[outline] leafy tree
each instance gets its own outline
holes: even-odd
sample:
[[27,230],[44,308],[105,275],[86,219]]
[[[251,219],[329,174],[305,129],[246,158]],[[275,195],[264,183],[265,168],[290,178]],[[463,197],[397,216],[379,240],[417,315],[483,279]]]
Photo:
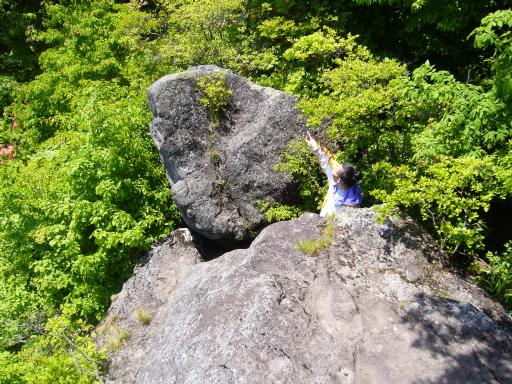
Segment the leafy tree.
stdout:
[[340,155],[344,161],[351,161],[365,167],[379,160],[388,160],[394,163],[399,163],[409,156],[407,144],[409,137],[402,123],[394,112],[395,105],[395,90],[393,81],[405,75],[405,67],[392,60],[378,60],[364,47],[355,42],[354,36],[349,35],[340,41],[345,56],[336,60],[336,67],[323,72],[318,80],[324,91],[316,97],[305,97],[298,105],[308,117],[308,123],[314,126],[319,126],[324,122],[328,122],[327,134],[337,141],[338,149],[342,151]]
[[376,55],[391,56],[416,66],[428,59],[437,66],[455,74],[458,79],[465,80],[479,79],[485,72],[479,51],[472,48],[471,43],[467,41],[468,34],[479,25],[481,19],[489,13],[501,9],[510,8],[510,1],[497,2],[490,0],[485,1],[465,0],[455,2],[431,0],[346,0],[331,2],[316,0],[308,1],[282,0],[252,0],[247,2],[247,13],[252,16],[248,24],[254,26],[260,21],[274,17],[279,17],[299,23],[321,20],[327,26],[336,30],[361,36],[361,42],[370,48]]
[[486,253],[484,248],[486,232],[484,218],[493,200],[512,198],[512,186],[510,182],[512,175],[512,131],[509,92],[507,84],[511,69],[510,46],[511,11],[501,11],[489,15],[482,20],[482,26],[476,29],[472,34],[478,47],[494,47],[494,54],[490,62],[494,75],[480,87],[460,83],[447,72],[437,71],[428,64],[417,69],[410,78],[402,82],[401,95],[416,111],[416,123],[419,128],[412,140],[414,153],[410,162],[397,169],[381,164],[374,166],[391,180],[387,188],[374,191],[375,196],[388,203],[383,210],[388,213],[396,207],[407,207],[421,216],[432,229],[444,250],[465,254],[468,262],[477,256],[487,257],[490,263],[481,280],[486,287],[497,294],[507,303],[510,294],[507,254]]
[[[511,198],[512,194],[510,180],[512,173],[510,157],[512,135],[508,85],[510,74],[510,11],[500,11],[483,18],[481,27],[472,32],[477,46],[483,48],[494,48],[494,55],[490,61],[493,76],[477,85],[462,83],[447,71],[439,71],[427,62],[408,75],[404,67],[389,59],[379,60],[350,36],[345,39],[338,38],[337,56],[318,75],[313,93],[305,86],[301,91],[304,96],[299,105],[321,137],[335,149],[339,160],[355,162],[364,171],[363,187],[372,197],[365,196],[366,203],[378,201],[387,203],[381,210],[383,215],[392,213],[398,207],[408,210],[431,230],[444,250],[451,254],[464,255],[467,264],[475,257],[485,257],[486,226],[483,218],[494,200]],[[312,196],[321,196],[319,185],[313,184],[318,175],[300,176],[298,168],[308,169],[301,157],[305,155],[295,148],[284,154],[283,168],[297,175],[301,186]],[[509,276],[502,271],[507,262],[498,263],[495,255],[487,275],[492,276]],[[302,45],[297,57],[307,60],[311,45]],[[499,281],[497,277],[484,281]]]
[[[73,328],[72,334],[81,335],[80,343],[64,333],[75,344],[86,345],[95,362],[100,356],[83,333],[103,316],[112,293],[118,290],[131,271],[135,262],[156,240],[180,224],[179,215],[172,201],[169,188],[147,128],[151,116],[147,106],[146,88],[154,79],[172,68],[170,64],[160,62],[157,54],[161,48],[151,34],[161,32],[162,25],[150,14],[142,11],[134,3],[118,5],[110,1],[72,2],[67,5],[47,3],[45,7],[44,31],[33,31],[33,38],[49,46],[40,56],[41,75],[17,88],[13,104],[6,108],[0,138],[16,147],[18,158],[0,165],[0,311],[3,321],[0,330],[0,346],[3,351],[0,376],[21,382],[88,382],[92,380],[90,363],[83,362],[84,371],[77,370],[73,362],[80,356],[66,356],[69,342],[62,335],[55,337],[52,324],[56,315]],[[36,377],[32,370],[40,363],[47,369]],[[12,363],[14,368],[5,368]]]
[[17,81],[25,81],[31,78],[37,71],[37,54],[40,48],[36,42],[30,40],[28,35],[32,28],[39,25],[41,20],[39,13],[41,9],[41,0],[28,0],[24,1],[12,0],[0,0],[0,75],[11,77]]
[[102,112],[98,103],[89,122],[93,127],[90,132],[62,133],[47,141],[25,167],[15,163],[2,167],[2,188],[0,194],[0,218],[3,228],[0,238],[6,275],[19,285],[20,276],[25,276],[27,294],[36,295],[41,306],[64,307],[71,313],[91,320],[99,319],[107,305],[110,295],[129,274],[137,257],[161,235],[169,232],[178,219],[163,172],[147,138],[132,128],[132,118],[140,119],[140,128],[145,130],[145,105],[139,101],[139,108],[134,108],[134,100],[129,99],[134,117],[126,116],[126,120],[120,119],[117,108],[107,107]]
[[162,9],[162,16],[168,30],[163,40],[168,51],[168,57],[176,67],[183,68],[194,65],[206,63],[216,64],[228,68],[237,68],[238,51],[236,47],[241,38],[244,27],[243,10],[244,0],[160,0],[159,4]]
[[[411,139],[414,131],[409,126],[411,112],[408,106],[398,107],[397,95],[401,82],[406,76],[406,68],[395,61],[387,59],[381,60],[375,58],[367,48],[357,43],[355,36],[348,35],[344,38],[336,36],[336,54],[315,79],[315,84],[311,90],[306,86],[301,90],[304,94],[298,106],[308,118],[308,123],[322,142],[333,151],[340,162],[352,162],[364,171],[363,187],[368,190],[379,185],[378,179],[370,166],[378,161],[386,161],[398,165],[407,161],[412,155]],[[283,155],[284,164],[279,168],[289,171],[297,177],[306,208],[316,207],[321,200],[323,192],[321,175],[310,170],[318,168],[303,159],[311,153],[305,146],[300,147],[297,142]],[[365,198],[365,204],[370,204],[372,199],[368,194]]]
[[466,84],[457,81],[452,75],[445,71],[437,71],[428,63],[416,69],[410,79],[405,79],[401,86],[400,93],[406,103],[410,103],[415,111],[416,123],[421,127],[420,131],[413,139],[415,156],[414,161],[429,161],[440,155],[460,156],[466,154],[484,155],[506,147],[508,142],[512,137],[508,108],[507,104],[498,98],[495,92],[488,91],[485,87]]
[[509,107],[512,100],[512,76],[511,72],[512,66],[512,11],[508,10],[503,10],[492,13],[483,18],[480,27],[475,29],[471,35],[475,37],[475,47],[484,49],[489,48],[494,49],[494,54],[491,60],[492,64],[491,66],[494,74],[493,89],[494,93],[499,101],[505,102]]
[[512,168],[502,168],[496,156],[485,156],[481,158],[469,155],[456,158],[442,156],[434,163],[420,167],[401,166],[397,168],[381,163],[374,166],[377,173],[389,180],[388,191],[375,189],[371,194],[387,203],[380,209],[383,214],[391,214],[395,207],[412,208],[411,213],[419,212],[419,219],[424,221],[427,226],[431,228],[438,241],[441,248],[450,254],[461,253],[468,257],[467,262],[471,262],[473,257],[484,250],[485,229],[481,214],[489,209],[491,201],[495,198],[504,198],[512,192],[505,185],[506,179],[512,176]]
[[[57,131],[75,129],[74,113],[86,99],[89,110],[93,105],[93,97],[99,95],[94,86],[106,82],[121,87],[113,99],[122,98],[128,91],[137,92],[143,97],[146,88],[155,78],[176,69],[172,65],[159,56],[163,43],[154,41],[154,35],[161,33],[162,23],[157,21],[154,15],[141,11],[135,4],[117,4],[112,1],[95,1],[93,2],[75,2],[72,6],[48,3],[45,8],[46,16],[43,22],[44,30],[33,32],[33,39],[52,47],[40,54],[39,62],[42,72],[35,80],[22,85],[17,91],[14,104],[6,109],[6,115],[10,120],[4,122],[3,132],[4,140],[16,143],[20,157],[33,151],[37,145],[53,135]],[[13,118],[17,121],[18,129],[14,131],[10,129]]]

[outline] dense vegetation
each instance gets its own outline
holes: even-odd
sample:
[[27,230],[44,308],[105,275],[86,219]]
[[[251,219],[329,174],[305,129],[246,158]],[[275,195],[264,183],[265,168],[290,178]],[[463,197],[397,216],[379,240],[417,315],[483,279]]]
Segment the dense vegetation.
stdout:
[[[339,161],[353,161],[364,173],[363,185],[367,205],[383,201],[382,215],[404,208],[430,230],[444,251],[466,264],[481,284],[512,309],[512,234],[501,233],[489,213],[511,208],[512,188],[512,15],[510,1],[364,0],[321,1],[185,0],[120,1],[108,0],[0,0],[0,319],[0,383],[87,383],[101,380],[103,352],[96,349],[88,333],[106,311],[112,294],[118,291],[139,257],[153,242],[181,224],[147,127],[151,117],[146,102],[146,88],[162,75],[207,62],[227,67],[256,81],[301,96],[300,105],[316,135],[335,151]],[[296,176],[304,203],[299,207],[267,207],[269,219],[281,219],[317,208],[323,192],[323,180],[314,159],[300,136],[284,155],[280,169]]]

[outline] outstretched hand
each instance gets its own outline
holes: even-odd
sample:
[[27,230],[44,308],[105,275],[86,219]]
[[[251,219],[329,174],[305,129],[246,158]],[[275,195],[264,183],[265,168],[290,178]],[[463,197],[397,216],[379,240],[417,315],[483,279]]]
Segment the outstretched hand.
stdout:
[[307,143],[312,149],[316,149],[318,146],[318,144],[312,135],[311,132],[308,131],[306,134],[306,138],[305,139]]

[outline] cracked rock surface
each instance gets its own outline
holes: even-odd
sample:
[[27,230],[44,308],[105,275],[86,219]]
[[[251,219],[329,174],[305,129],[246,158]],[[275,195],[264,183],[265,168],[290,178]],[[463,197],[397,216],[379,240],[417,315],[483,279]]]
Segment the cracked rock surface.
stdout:
[[148,353],[154,351],[155,343],[166,324],[166,311],[172,300],[177,288],[190,271],[193,266],[202,260],[190,231],[184,228],[175,231],[155,245],[135,268],[133,275],[123,286],[122,291],[112,299],[112,304],[105,318],[96,328],[99,347],[106,347],[109,357],[109,370],[108,381],[114,383],[133,383],[137,373]]
[[[248,249],[229,252],[214,260],[193,265],[172,295],[159,310],[159,321],[147,326],[147,344],[143,358],[132,363],[127,352],[124,366],[136,365],[133,376],[127,382],[119,379],[115,382],[200,384],[205,383],[290,383],[512,383],[512,336],[509,318],[500,306],[486,296],[482,290],[454,275],[445,268],[432,240],[408,218],[395,218],[378,225],[373,209],[348,209],[342,211],[334,223],[334,234],[331,244],[314,256],[305,255],[296,246],[302,240],[320,238],[327,222],[316,214],[306,214],[295,220],[273,224],[264,229]],[[124,306],[137,297],[135,290]]]
[[[274,166],[281,161],[280,156],[289,140],[305,133],[305,121],[295,107],[297,101],[295,97],[274,89],[257,85],[231,71],[211,65],[194,67],[186,71],[166,76],[154,83],[147,93],[153,116],[150,131],[161,157],[176,205],[188,227],[212,240],[243,241],[252,238],[265,223],[257,205],[258,201],[289,204],[297,200],[296,186],[289,175],[275,171]],[[231,101],[221,112],[218,122],[214,122],[199,99],[203,96],[197,85],[198,78],[220,74],[225,79],[226,85],[232,92]]]

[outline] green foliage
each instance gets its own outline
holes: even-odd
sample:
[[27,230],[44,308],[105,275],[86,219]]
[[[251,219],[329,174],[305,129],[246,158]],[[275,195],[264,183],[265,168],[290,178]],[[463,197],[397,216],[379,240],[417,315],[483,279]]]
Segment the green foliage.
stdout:
[[203,76],[197,80],[197,86],[201,93],[200,101],[204,106],[212,120],[218,124],[221,111],[229,105],[231,98],[232,90],[228,88],[225,77],[222,73],[218,72],[216,74]]
[[[397,106],[407,105],[415,125],[415,130],[411,139],[413,154],[407,165],[397,168],[381,164],[374,169],[389,181],[385,187],[379,188],[372,194],[387,203],[384,210],[389,213],[395,207],[413,207],[429,225],[440,241],[441,246],[450,252],[464,252],[470,258],[483,252],[484,229],[483,214],[489,209],[489,203],[495,198],[510,198],[512,191],[509,179],[512,174],[510,145],[512,137],[511,112],[503,93],[496,84],[500,84],[497,68],[491,81],[494,87],[468,85],[458,82],[450,73],[436,70],[427,63],[415,70],[410,78],[404,78],[397,89],[397,94],[402,100]],[[483,19],[483,26],[473,33],[479,46],[485,46],[484,42],[496,47],[492,64],[494,69],[498,59],[506,50],[500,45],[502,39],[507,47],[508,32],[503,31],[499,36],[492,31],[494,27],[509,28],[510,14],[500,12]]]
[[494,48],[494,55],[492,59],[492,68],[495,75],[494,84],[494,90],[498,99],[505,101],[510,108],[512,100],[512,10],[502,10],[488,15],[482,19],[481,26],[472,32],[475,38],[475,47],[480,48]]
[[[468,34],[476,27],[484,16],[499,9],[506,9],[510,7],[510,1],[506,0],[502,2],[466,0],[441,2],[436,0],[344,0],[333,2],[318,0],[305,1],[265,0],[252,0],[247,2],[247,12],[251,17],[247,25],[257,27],[262,23],[273,18],[285,21],[281,25],[296,38],[296,33],[304,35],[316,31],[318,24],[333,28],[342,33],[350,32],[361,36],[361,41],[379,55],[396,57],[415,66],[429,59],[439,67],[455,72],[459,79],[465,79],[471,76],[477,78],[485,71],[478,50],[474,49],[467,39]],[[305,31],[305,28],[290,29],[290,19],[297,26],[310,25],[314,30]],[[277,29],[280,24],[275,23]]]
[[[296,36],[299,32],[299,28],[293,20],[286,19],[281,16],[277,16],[279,17],[275,17],[263,20],[257,25],[257,29],[261,37],[270,39],[271,41],[287,40],[288,37]],[[302,38],[305,39],[306,35]],[[324,36],[320,36],[321,39]]]
[[[7,265],[12,265],[13,272],[29,270],[31,289],[37,290],[43,301],[55,305],[63,302],[74,313],[93,318],[100,316],[108,301],[108,297],[122,276],[127,276],[138,255],[160,236],[170,231],[178,216],[156,154],[146,133],[140,134],[145,128],[145,100],[128,98],[117,103],[103,104],[97,99],[95,110],[83,110],[75,115],[76,120],[80,117],[85,132],[70,132],[60,133],[40,147],[39,151],[25,165],[17,164],[2,169],[4,175],[0,197],[0,219],[4,225],[0,240],[6,255],[10,255]],[[120,107],[130,111],[124,117],[119,114]]]
[[489,266],[486,270],[482,271],[478,279],[479,284],[495,295],[504,305],[509,311],[512,311],[512,242],[508,242],[505,246],[505,250],[499,254],[490,252],[486,254],[486,258],[489,262]]
[[303,138],[297,138],[289,142],[285,151],[281,156],[283,161],[275,166],[275,170],[282,172],[286,172],[292,175],[297,182],[298,188],[298,193],[301,200],[300,209],[304,211],[316,211],[321,205],[326,189],[324,180],[325,176],[321,172],[317,160],[312,154],[311,150],[308,146]]
[[[31,333],[31,319],[20,314],[29,313],[30,308],[61,307],[68,316],[85,318],[94,321],[101,318],[109,302],[110,292],[118,290],[122,281],[128,277],[135,261],[155,240],[172,229],[173,221],[177,221],[177,213],[171,202],[169,190],[165,183],[161,170],[146,160],[136,164],[130,164],[123,160],[124,154],[133,152],[144,159],[144,144],[126,140],[130,136],[118,137],[111,135],[111,143],[118,142],[112,147],[97,146],[95,138],[90,135],[67,135],[56,137],[39,156],[33,158],[15,177],[5,178],[0,192],[0,218],[3,228],[0,238],[2,248],[3,284],[0,291],[6,300],[0,308],[4,320],[13,326],[3,332],[7,346],[23,342]],[[57,139],[68,140],[64,146]],[[14,169],[5,167],[6,171]]]
[[241,55],[241,69],[253,77],[261,84],[275,87],[290,93],[301,95],[305,93],[317,91],[316,83],[319,72],[326,68],[330,68],[334,59],[340,55],[341,49],[340,37],[336,30],[328,26],[334,19],[327,14],[317,18],[313,17],[302,21],[272,15],[272,11],[262,10],[261,14],[269,17],[260,21],[251,29],[248,40],[251,45],[249,50],[244,49]]
[[433,0],[351,0],[355,3],[363,5],[369,5],[376,4],[399,7],[405,10],[408,10],[407,14],[402,15],[406,24],[405,28],[409,31],[419,30],[427,25],[433,25],[437,30],[445,32],[456,32],[465,27],[469,20],[464,20],[463,15],[473,20],[473,13],[479,11],[485,11],[489,5],[483,4],[481,9],[469,0],[463,0],[456,3],[448,2],[443,3]]
[[[138,258],[153,242],[181,223],[157,155],[146,128],[151,116],[146,104],[146,89],[157,77],[197,64],[216,64],[238,71],[261,83],[301,96],[300,106],[321,142],[334,150],[339,161],[351,161],[364,172],[365,203],[372,199],[388,203],[382,209],[383,215],[403,207],[424,222],[445,250],[484,257],[490,264],[479,281],[510,307],[510,245],[501,253],[486,253],[483,215],[493,199],[512,197],[511,112],[512,88],[511,17],[510,2],[409,0],[344,0],[339,2],[280,0],[160,0],[144,4],[138,1],[0,1],[0,230],[0,381],[14,383],[75,383],[99,381],[103,353],[96,350],[86,333],[104,314],[112,292],[117,292]],[[298,180],[300,206],[261,205],[268,222],[292,218],[304,211],[317,211],[325,193],[325,177],[302,137],[290,143],[277,170],[290,173]],[[207,111],[216,122],[231,96],[223,78],[215,76],[198,81]],[[332,230],[328,223],[322,238],[303,243],[304,251],[314,254],[331,243]],[[121,348],[129,333],[113,323],[110,348]],[[213,131],[208,153],[215,164],[221,162]],[[399,57],[415,66],[431,59],[410,74],[399,61],[380,57]],[[215,186],[229,193],[228,183],[219,179]],[[466,38],[473,28],[474,50]]]
[[270,223],[286,220],[290,220],[299,216],[304,212],[298,207],[280,204],[271,204],[265,201],[259,201],[258,206],[261,212],[264,216],[266,221]]
[[[26,81],[34,75],[37,71],[37,57],[40,47],[37,43],[26,38],[29,31],[35,27],[40,26],[41,20],[39,13],[41,6],[41,0],[26,0],[22,1],[12,0],[0,0],[0,76],[4,75],[11,76],[17,81]],[[0,111],[2,107],[2,103],[0,101]]]
[[311,34],[300,37],[293,41],[292,46],[285,51],[283,55],[284,59],[289,60],[297,60],[302,61],[316,59],[322,62],[327,55],[331,55],[341,48],[341,45],[338,40],[335,31],[326,27],[324,31],[317,31]]
[[[152,15],[143,12],[132,4],[118,5],[107,0],[65,5],[46,3],[45,31],[32,31],[32,38],[45,43],[49,48],[40,56],[41,74],[32,81],[15,87],[14,103],[5,109],[4,120],[0,126],[0,140],[16,145],[18,159],[0,165],[0,315],[3,320],[0,329],[0,348],[6,352],[3,356],[17,367],[10,376],[21,382],[92,382],[91,377],[78,370],[75,365],[77,358],[64,355],[69,348],[61,348],[50,327],[54,313],[62,313],[62,319],[81,332],[89,330],[81,323],[95,324],[104,314],[112,292],[118,291],[142,253],[159,238],[167,234],[181,222],[156,151],[146,128],[151,116],[146,102],[146,87],[172,66],[157,61],[160,46],[150,39],[161,28]],[[36,380],[37,363],[48,367]]]
[[[302,98],[298,105],[308,118],[308,124],[315,127],[323,144],[335,151],[339,162],[352,162],[364,171],[363,188],[368,189],[378,187],[380,182],[370,166],[376,162],[385,161],[398,165],[408,161],[412,154],[411,139],[414,131],[408,126],[412,114],[407,104],[400,108],[397,96],[402,80],[406,75],[405,67],[392,60],[378,60],[363,46],[357,44],[355,36],[349,35],[344,38],[337,38],[340,57],[332,61],[331,68],[326,69],[319,74],[316,88],[323,92],[311,92]],[[325,192],[325,177],[320,172],[316,160],[302,138],[290,143],[288,149],[283,155],[283,164],[277,166],[279,170],[286,171],[294,175],[299,185],[299,194],[306,210],[317,210],[321,203]]]
[[[512,192],[509,179],[512,174],[510,159],[510,141],[512,137],[510,108],[505,85],[512,68],[507,58],[509,46],[509,12],[499,12],[482,20],[483,26],[474,32],[479,47],[493,47],[495,52],[491,62],[494,76],[478,86],[460,82],[448,71],[437,71],[429,62],[416,69],[410,76],[397,61],[376,58],[351,35],[336,40],[339,44],[334,58],[325,57],[314,88],[304,81],[300,86],[303,97],[299,105],[323,143],[336,151],[337,160],[355,162],[365,175],[362,185],[367,193],[364,200],[373,200],[386,203],[382,209],[383,214],[390,214],[398,207],[406,209],[425,224],[437,238],[441,247],[449,253],[465,254],[468,259],[485,253],[484,242],[487,230],[483,218],[492,200],[510,198]],[[293,173],[302,188],[302,195],[321,196],[322,180],[307,161],[308,153],[298,150],[300,141],[285,153],[280,169]],[[307,48],[303,48],[305,52],[302,58],[308,61]],[[299,73],[306,73],[303,68],[294,68]]]
[[213,165],[218,166],[221,164],[221,159],[220,155],[213,145],[208,148],[207,153],[209,157],[209,158]]
[[106,357],[105,353],[99,350],[88,334],[91,328],[82,323],[72,323],[63,316],[50,318],[39,335],[33,337],[16,359],[14,354],[7,352],[0,352],[0,381],[11,383],[43,384],[58,383],[77,383],[86,384],[103,382],[101,378]]
[[450,253],[465,252],[472,255],[483,249],[484,231],[484,224],[480,215],[489,209],[490,202],[496,197],[504,198],[507,192],[503,185],[503,178],[512,175],[509,170],[506,175],[500,170],[495,158],[490,156],[480,159],[470,156],[456,158],[446,157],[441,157],[437,162],[417,168],[412,168],[408,166],[393,167],[389,164],[379,164],[375,165],[376,172],[390,180],[389,191],[375,189],[371,192],[377,199],[387,202],[379,209],[384,216],[391,214],[396,206],[407,208],[413,207],[418,210],[420,216],[433,230],[442,249]]
[[13,96],[14,90],[17,84],[16,80],[11,76],[0,75],[0,111],[3,111],[4,106],[9,105],[13,100]]
[[241,35],[245,28],[244,23],[244,1],[240,0],[158,0],[162,10],[161,17],[169,30],[163,38],[166,52],[161,52],[177,67],[186,68],[190,66],[204,63],[215,64],[228,68],[238,68],[238,52],[237,45],[240,44]]
[[398,92],[403,99],[402,104],[407,103],[409,108],[414,110],[415,123],[419,129],[412,139],[415,161],[423,160],[430,161],[440,155],[457,156],[472,154],[479,156],[504,148],[512,136],[512,128],[509,109],[506,104],[496,98],[495,93],[476,86],[460,83],[450,73],[443,71],[437,71],[427,63],[415,70],[410,79],[404,79]]
[[[226,80],[226,75],[220,72],[210,75],[206,75],[199,78],[196,85],[200,91],[201,95],[199,100],[205,108],[211,124],[211,132],[208,138],[208,146],[207,153],[213,165],[217,167],[221,164],[222,160],[221,156],[215,146],[217,139],[216,130],[220,129],[221,117],[222,112],[229,104],[231,99],[232,91],[227,85]],[[228,186],[217,183],[221,190],[227,190]]]
[[302,252],[310,256],[317,256],[319,252],[328,247],[332,244],[332,240],[334,235],[334,216],[329,216],[325,227],[319,239],[305,240],[301,241],[297,244],[297,248]]
[[376,60],[366,48],[356,43],[354,36],[349,35],[340,41],[345,57],[335,60],[335,67],[320,74],[319,82],[324,90],[320,95],[303,98],[298,106],[308,118],[308,124],[317,127],[328,121],[327,135],[337,140],[339,148],[331,148],[341,150],[343,159],[357,164],[361,167],[367,167],[376,161],[385,159],[394,163],[400,163],[410,155],[410,132],[404,127],[406,118],[402,115],[396,113],[396,80],[405,75],[405,67],[394,60]]

